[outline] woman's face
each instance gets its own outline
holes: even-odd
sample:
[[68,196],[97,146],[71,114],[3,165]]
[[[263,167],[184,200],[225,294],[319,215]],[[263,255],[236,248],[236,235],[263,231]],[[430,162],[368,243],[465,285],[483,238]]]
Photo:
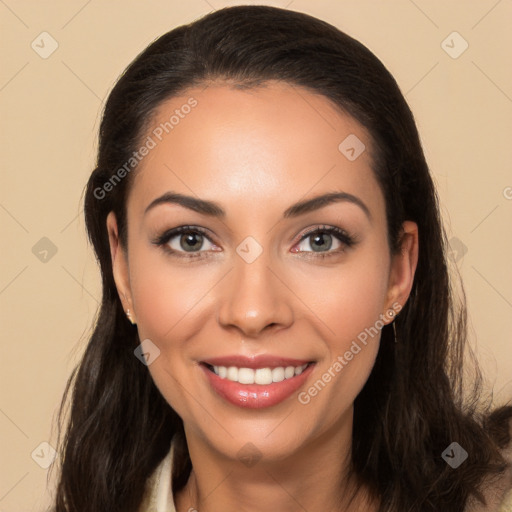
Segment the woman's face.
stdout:
[[[337,111],[326,98],[287,84],[269,83],[264,87],[241,91],[220,83],[189,91],[162,104],[142,142],[146,147],[128,199],[128,249],[119,251],[115,218],[111,213],[108,222],[116,283],[125,308],[131,310],[149,358],[149,370],[162,395],[183,419],[189,445],[203,446],[234,460],[244,445],[264,457],[280,459],[352,430],[352,404],[369,376],[377,354],[381,327],[392,319],[388,310],[398,311],[408,298],[416,261],[417,234],[413,223],[405,223],[405,250],[394,258],[388,248],[384,198],[371,169],[371,142],[367,133],[354,119]],[[336,200],[309,201],[327,194],[340,194]],[[174,193],[188,198],[182,205],[172,200]],[[183,233],[168,233],[181,225],[190,227]]]

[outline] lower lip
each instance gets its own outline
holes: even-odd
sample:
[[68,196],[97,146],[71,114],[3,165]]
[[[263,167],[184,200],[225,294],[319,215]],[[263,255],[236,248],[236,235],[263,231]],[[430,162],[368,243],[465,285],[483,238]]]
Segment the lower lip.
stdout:
[[205,366],[206,365],[200,365],[206,376],[210,384],[216,393],[232,404],[241,407],[255,409],[270,407],[278,404],[289,397],[302,386],[312,371],[314,365],[310,364],[301,374],[277,383],[273,383],[268,385],[250,384],[242,384],[220,377]]

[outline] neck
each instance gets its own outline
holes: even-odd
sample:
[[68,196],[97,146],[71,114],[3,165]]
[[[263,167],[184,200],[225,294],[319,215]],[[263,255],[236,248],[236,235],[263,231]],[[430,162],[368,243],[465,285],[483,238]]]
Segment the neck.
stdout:
[[285,459],[277,461],[268,460],[264,457],[255,464],[248,467],[241,462],[222,457],[207,444],[196,438],[192,439],[187,438],[193,469],[186,486],[175,498],[177,512],[197,511],[204,512],[224,511],[229,512],[241,511],[262,512],[272,510],[283,512],[294,512],[306,510],[321,510],[325,512],[354,512],[361,509],[370,512],[377,510],[376,504],[370,502],[368,494],[364,488],[356,495],[353,501],[349,503],[355,485],[347,481],[347,473],[350,466],[352,431],[352,409],[334,432],[327,432]]

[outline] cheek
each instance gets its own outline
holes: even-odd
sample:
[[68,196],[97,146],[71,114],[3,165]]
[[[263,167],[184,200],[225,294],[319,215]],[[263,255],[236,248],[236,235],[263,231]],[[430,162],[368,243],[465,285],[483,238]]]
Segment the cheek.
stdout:
[[314,409],[327,410],[326,417],[333,421],[349,407],[361,390],[370,375],[378,352],[381,330],[384,325],[381,316],[385,312],[384,308],[386,299],[389,270],[389,258],[374,256],[385,254],[386,248],[369,248],[359,252],[358,257],[341,265],[337,271],[317,271],[309,276],[298,293],[317,315],[320,320],[317,324],[321,329],[325,347],[325,355],[310,388],[306,389],[299,399],[302,404],[313,404]]
[[368,328],[374,325],[384,311],[389,277],[389,257],[385,257],[387,249],[374,247],[373,245],[361,250],[335,268],[317,268],[304,273],[298,283],[297,293],[318,317],[324,325],[323,334],[328,343],[331,352],[344,352],[347,344]]
[[130,283],[140,340],[150,339],[159,349],[159,356],[147,367],[155,384],[170,405],[185,420],[189,420],[189,411],[194,409],[194,405],[189,396],[184,390],[194,389],[190,381],[192,373],[192,362],[186,356],[189,344],[201,330],[202,325],[197,316],[207,302],[206,294],[211,287],[206,270],[191,270],[170,261],[153,249],[138,248],[134,247],[130,262]]
[[202,305],[207,299],[206,295],[213,282],[213,277],[206,266],[196,266],[192,264],[187,268],[185,263],[179,264],[154,249],[134,249],[130,264],[131,288],[140,336],[162,340],[173,338],[173,332],[180,329],[180,323],[185,320],[188,325],[194,324],[193,319]]
[[160,352],[158,357],[148,367],[155,384],[167,401],[185,421],[190,412],[195,409],[193,399],[183,390],[194,389],[193,379],[195,366],[191,351],[204,335],[205,316],[211,318],[213,314],[213,299],[209,292],[222,277],[207,265],[197,265],[177,262],[151,247],[147,248],[134,242],[130,256],[130,284],[140,341],[149,339],[157,346]]

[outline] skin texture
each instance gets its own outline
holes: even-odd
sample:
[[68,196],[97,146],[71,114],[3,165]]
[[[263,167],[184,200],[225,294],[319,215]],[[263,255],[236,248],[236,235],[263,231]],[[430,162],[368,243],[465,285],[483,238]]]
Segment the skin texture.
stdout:
[[[325,97],[286,84],[270,82],[261,87],[240,91],[222,82],[191,90],[162,104],[150,126],[159,126],[192,96],[199,102],[142,160],[128,198],[128,250],[119,245],[115,215],[111,212],[107,221],[115,279],[123,305],[137,323],[141,341],[148,338],[160,349],[160,354],[148,368],[159,390],[183,420],[194,470],[186,488],[176,499],[178,512],[194,507],[200,511],[227,510],[340,510],[340,487],[349,458],[352,433],[353,402],[369,376],[377,354],[380,335],[374,336],[308,404],[299,403],[296,393],[278,405],[262,409],[242,409],[221,399],[210,387],[198,362],[214,356],[269,354],[317,362],[302,391],[308,389],[346,352],[361,331],[372,326],[395,304],[404,305],[411,290],[418,252],[417,225],[405,221],[402,252],[392,256],[388,246],[384,198],[371,168],[371,139],[361,125],[335,108]],[[175,257],[151,242],[164,232],[184,224],[206,228],[210,239],[204,239],[199,258]],[[210,217],[174,204],[160,204],[144,214],[147,205],[168,190],[217,202],[226,212],[224,219]],[[357,205],[344,200],[294,218],[283,219],[283,212],[293,204],[320,194],[343,191],[357,196],[368,208],[369,216]],[[357,242],[349,248],[332,236],[331,255],[324,258],[312,249],[312,237],[300,240],[309,227],[336,226],[348,232]],[[355,161],[350,161],[337,148],[349,134],[355,134],[367,148]],[[255,238],[263,253],[249,264],[235,250],[247,236]],[[247,442],[255,446],[262,458],[250,468],[241,462],[237,454]],[[168,243],[186,256],[178,235]]]

